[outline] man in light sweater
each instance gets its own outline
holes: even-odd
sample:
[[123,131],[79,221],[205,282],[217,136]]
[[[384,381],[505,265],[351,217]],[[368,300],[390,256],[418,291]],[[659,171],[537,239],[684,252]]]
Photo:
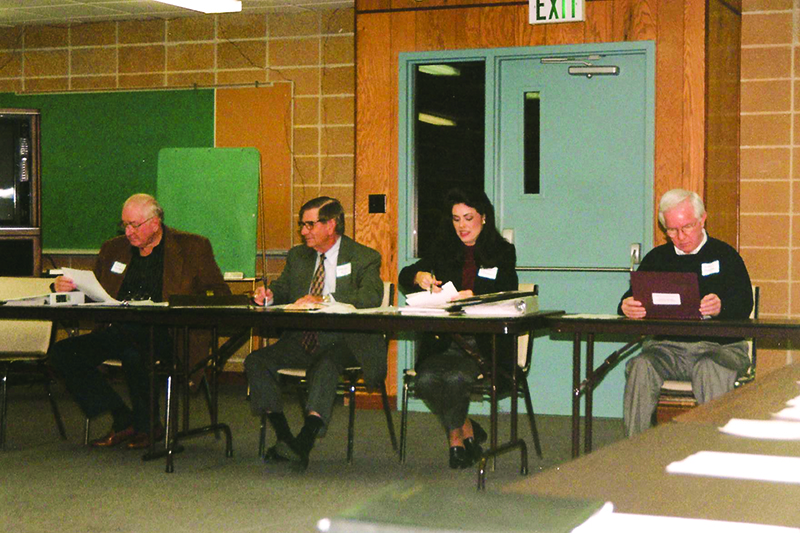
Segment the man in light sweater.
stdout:
[[[696,193],[680,189],[673,189],[662,196],[659,206],[659,222],[671,242],[654,248],[644,258],[638,270],[646,271],[694,272],[698,275],[701,300],[700,314],[713,319],[747,319],[753,308],[752,288],[748,272],[742,259],[735,249],[723,242],[708,236],[705,230],[706,213],[703,202]],[[627,363],[624,399],[624,423],[627,436],[632,436],[650,427],[662,385],[665,380],[691,381],[693,392],[698,403],[705,403],[731,390],[737,377],[745,372],[749,365],[747,342],[743,339],[682,337],[656,337],[645,341],[641,353]],[[634,299],[630,289],[623,295],[617,312],[633,319],[646,319],[646,311],[642,303]]]

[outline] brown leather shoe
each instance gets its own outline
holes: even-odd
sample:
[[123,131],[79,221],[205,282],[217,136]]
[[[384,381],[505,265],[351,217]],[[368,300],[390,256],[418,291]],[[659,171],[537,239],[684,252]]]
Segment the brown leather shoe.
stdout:
[[[135,434],[127,445],[127,449],[140,449],[149,448],[151,444],[148,432],[140,432]],[[164,438],[164,430],[163,426],[159,425],[155,428],[154,439],[157,442]]]
[[91,446],[96,447],[113,447],[134,437],[135,433],[134,429],[132,426],[120,431],[116,431],[112,430],[107,434],[102,437],[91,442]]

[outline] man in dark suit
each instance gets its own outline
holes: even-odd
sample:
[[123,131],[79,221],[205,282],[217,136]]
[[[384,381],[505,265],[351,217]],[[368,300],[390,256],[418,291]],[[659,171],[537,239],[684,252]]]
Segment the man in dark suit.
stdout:
[[[297,460],[305,469],[316,437],[330,422],[339,376],[347,366],[362,366],[367,386],[377,387],[387,374],[386,345],[382,335],[362,333],[288,331],[276,343],[251,353],[244,361],[250,387],[250,401],[253,412],[259,415],[266,412],[278,440],[268,451],[265,461]],[[258,288],[255,297],[257,303],[294,304],[301,307],[328,301],[350,304],[357,308],[378,307],[382,301],[383,283],[380,277],[381,256],[377,251],[357,243],[345,235],[344,211],[339,201],[328,197],[319,197],[308,202],[300,209],[298,226],[305,243],[292,248],[289,252],[284,270],[268,289]],[[277,370],[290,367],[308,369],[309,392],[304,425],[296,437],[291,432],[283,410]]]
[[[140,300],[167,301],[172,294],[230,294],[214,257],[210,242],[204,237],[168,228],[163,223],[164,211],[152,195],[135,194],[124,203],[120,228],[125,233],[104,243],[94,265],[95,276],[108,294],[119,300]],[[149,376],[146,365],[149,357],[149,326],[134,324],[112,324],[86,335],[65,339],[53,345],[50,351],[50,364],[64,377],[67,388],[89,418],[108,412],[113,416],[112,430],[107,434],[91,443],[97,447],[110,447],[128,441],[127,448],[144,448],[150,446],[150,399]],[[121,359],[132,407],[128,407],[97,367],[108,359]],[[155,329],[154,344],[158,357],[169,358],[172,354],[172,338],[166,327]],[[208,342],[195,335],[191,340],[189,362],[208,354]],[[62,276],[55,279],[54,287],[59,293],[76,289],[72,279]]]

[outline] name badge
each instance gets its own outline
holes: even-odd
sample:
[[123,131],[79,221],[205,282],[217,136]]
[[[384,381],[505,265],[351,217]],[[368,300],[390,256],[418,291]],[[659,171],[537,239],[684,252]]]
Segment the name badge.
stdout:
[[479,277],[495,280],[497,276],[498,271],[498,267],[494,267],[492,268],[483,268],[479,269],[478,274]]
[[115,261],[110,270],[114,273],[117,274],[121,274],[125,271],[126,267],[126,264]]
[[709,263],[705,263],[701,264],[701,268],[702,276],[706,276],[718,273],[720,272],[720,268],[719,259]]
[[350,275],[352,270],[351,263],[345,263],[347,264],[337,265],[336,270],[336,278]]

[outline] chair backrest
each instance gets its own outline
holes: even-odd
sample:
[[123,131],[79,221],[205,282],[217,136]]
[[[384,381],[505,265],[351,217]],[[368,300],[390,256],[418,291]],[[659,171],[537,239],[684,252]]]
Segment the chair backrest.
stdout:
[[[750,365],[744,375],[736,380],[736,387],[748,381],[755,379],[756,361],[756,339],[752,338],[747,339],[748,349],[748,356],[750,360]],[[750,316],[751,319],[757,319],[759,314],[760,294],[760,287],[755,285],[752,287],[754,304]]]
[[[530,363],[533,340],[528,333],[518,336],[517,343],[517,363],[519,367],[526,371]],[[536,285],[537,284],[529,283],[520,283],[518,291],[531,292],[535,291]]]
[[394,297],[394,283],[387,281],[383,282],[384,287],[383,298],[381,303],[381,307],[388,307],[393,305]]
[[[0,320],[0,354],[46,354],[50,345],[52,330],[52,322],[48,321],[13,320]],[[40,295],[49,293],[52,280],[48,278],[22,277],[0,277],[0,300]]]

